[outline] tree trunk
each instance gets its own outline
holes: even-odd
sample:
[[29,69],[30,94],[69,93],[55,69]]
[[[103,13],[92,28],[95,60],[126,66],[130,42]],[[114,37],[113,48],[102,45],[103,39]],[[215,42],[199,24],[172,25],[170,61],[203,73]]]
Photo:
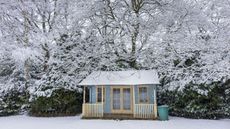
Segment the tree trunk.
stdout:
[[131,2],[132,8],[135,14],[135,22],[132,26],[133,28],[133,32],[131,34],[131,44],[132,42],[131,46],[132,44],[131,49],[131,53],[130,66],[133,68],[137,68],[136,55],[136,48],[137,40],[139,33],[140,25],[139,16],[139,12],[141,8],[143,5],[143,0],[132,0]]
[[[22,13],[24,20],[24,27],[23,38],[24,46],[26,49],[29,45],[29,40],[28,36],[29,32],[29,26],[28,19],[27,15],[28,17],[28,13],[25,8],[23,11],[22,9]],[[28,90],[30,78],[29,72],[30,68],[30,64],[28,63],[30,63],[30,59],[28,58],[27,58],[24,63],[24,70],[25,86],[25,91],[24,91],[26,94],[27,97],[29,95]],[[24,5],[23,1],[21,0],[20,2]]]

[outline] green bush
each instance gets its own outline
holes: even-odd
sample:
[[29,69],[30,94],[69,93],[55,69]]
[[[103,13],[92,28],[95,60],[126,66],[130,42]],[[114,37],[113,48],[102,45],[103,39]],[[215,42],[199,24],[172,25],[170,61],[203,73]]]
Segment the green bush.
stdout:
[[82,95],[80,92],[76,91],[69,90],[65,89],[58,89],[54,91],[50,97],[39,97],[31,103],[31,109],[29,113],[30,115],[35,116],[66,116],[75,115],[79,113],[81,113],[82,105]]
[[160,93],[159,98],[159,104],[168,104],[170,108],[170,115],[183,117],[194,118],[199,118],[216,119],[230,117],[230,112],[229,98],[228,96],[230,95],[228,91],[230,87],[229,88],[229,84],[225,83],[224,84],[220,82],[215,82],[213,83],[208,85],[206,84],[202,84],[198,85],[190,83],[190,84],[185,87],[181,90],[177,89],[172,91],[165,91]]
[[12,91],[8,91],[6,94],[2,93],[5,95],[1,96],[0,101],[0,116],[6,116],[18,114],[26,108],[28,103],[28,98],[29,98],[26,94],[25,92],[21,92],[17,90],[10,90]]

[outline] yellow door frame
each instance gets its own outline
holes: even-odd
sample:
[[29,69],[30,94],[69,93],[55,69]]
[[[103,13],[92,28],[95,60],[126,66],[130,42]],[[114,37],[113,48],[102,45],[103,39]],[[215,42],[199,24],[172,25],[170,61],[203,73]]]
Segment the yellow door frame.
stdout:
[[[111,86],[110,90],[111,89],[110,99],[111,99],[110,103],[111,101],[111,113],[124,114],[132,114],[133,112],[133,94],[132,89],[133,91],[133,86]],[[120,109],[118,110],[113,109],[113,89],[120,89]],[[130,89],[130,110],[127,110],[123,109],[123,104],[124,100],[123,93],[123,89]]]

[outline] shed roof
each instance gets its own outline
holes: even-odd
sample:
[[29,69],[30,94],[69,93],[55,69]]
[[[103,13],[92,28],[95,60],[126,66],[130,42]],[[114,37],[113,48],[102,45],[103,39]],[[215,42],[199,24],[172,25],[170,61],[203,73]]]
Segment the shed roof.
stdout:
[[158,75],[156,70],[132,70],[128,71],[95,71],[93,72],[89,75],[81,82],[77,85],[129,85],[148,84],[160,84],[159,81]]

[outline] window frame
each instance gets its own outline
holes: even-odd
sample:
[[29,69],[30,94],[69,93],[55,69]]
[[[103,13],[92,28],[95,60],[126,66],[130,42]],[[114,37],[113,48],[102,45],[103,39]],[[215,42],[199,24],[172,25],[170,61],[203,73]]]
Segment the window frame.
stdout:
[[[102,102],[105,103],[106,99],[106,88],[103,86],[96,86],[96,103],[102,103]],[[98,92],[99,90],[97,89],[101,88],[101,93],[102,91],[102,87],[103,89],[103,94],[102,92],[103,98],[104,99],[100,102],[98,100],[99,96],[98,98]],[[101,98],[102,100],[102,96],[100,96]]]
[[[110,87],[110,99],[111,97],[110,107],[111,113],[116,113],[121,114],[119,113],[124,114],[132,114],[134,109],[134,102],[133,100],[134,94],[133,90],[135,90],[135,87],[133,86],[122,85],[118,86],[119,85],[114,85]],[[130,88],[130,93],[131,109],[129,110],[124,110],[123,107],[123,93],[122,93],[124,88]],[[120,102],[121,102],[120,106],[120,110],[113,109],[113,89],[115,88],[119,88],[121,91]]]
[[[138,103],[143,104],[148,104],[149,102],[149,97],[148,90],[148,86],[138,86]],[[142,88],[146,88],[146,102],[141,102],[141,98],[140,95],[141,97],[140,89]]]

